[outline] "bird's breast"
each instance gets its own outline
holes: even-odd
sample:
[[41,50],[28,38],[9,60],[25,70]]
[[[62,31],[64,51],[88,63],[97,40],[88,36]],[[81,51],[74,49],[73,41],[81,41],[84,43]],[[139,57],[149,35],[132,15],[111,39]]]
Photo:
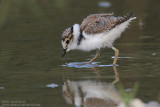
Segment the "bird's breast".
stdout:
[[85,51],[89,51],[99,49],[106,46],[107,43],[106,42],[104,39],[104,34],[94,34],[96,35],[92,34],[90,35],[83,33],[84,38],[81,42],[78,47],[78,49]]

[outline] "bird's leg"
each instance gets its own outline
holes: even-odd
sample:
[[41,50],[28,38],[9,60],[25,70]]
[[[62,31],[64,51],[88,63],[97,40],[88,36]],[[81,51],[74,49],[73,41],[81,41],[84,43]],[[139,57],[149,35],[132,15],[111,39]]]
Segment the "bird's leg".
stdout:
[[114,84],[116,83],[119,82],[119,74],[116,67],[117,66],[113,66],[113,69],[115,73],[115,80],[111,83]]
[[91,63],[96,60],[96,57],[97,59],[100,55],[100,50],[98,48],[96,55],[90,60],[90,64]]
[[115,57],[113,63],[113,65],[115,65],[117,61],[117,58],[119,54],[119,50],[112,46],[111,48],[115,51]]

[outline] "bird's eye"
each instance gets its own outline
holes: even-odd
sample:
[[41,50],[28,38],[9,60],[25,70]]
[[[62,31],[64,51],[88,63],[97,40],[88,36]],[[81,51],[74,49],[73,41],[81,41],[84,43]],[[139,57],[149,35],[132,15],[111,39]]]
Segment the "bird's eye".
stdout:
[[69,44],[69,40],[68,41],[67,39],[66,44]]

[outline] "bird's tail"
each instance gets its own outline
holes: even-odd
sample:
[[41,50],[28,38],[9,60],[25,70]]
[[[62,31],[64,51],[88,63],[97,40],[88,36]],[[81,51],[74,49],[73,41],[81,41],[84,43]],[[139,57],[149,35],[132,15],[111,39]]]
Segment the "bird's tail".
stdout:
[[128,14],[123,17],[125,17],[130,21],[135,19],[137,18],[132,16],[134,16],[134,13],[132,11],[128,16]]
[[137,18],[132,16],[134,15],[133,12],[130,12],[132,13],[119,17],[118,16],[117,24],[120,24],[124,22],[129,20],[129,23],[132,19],[133,20]]
[[128,19],[129,19],[134,15],[132,11],[131,13],[124,16],[122,17]]

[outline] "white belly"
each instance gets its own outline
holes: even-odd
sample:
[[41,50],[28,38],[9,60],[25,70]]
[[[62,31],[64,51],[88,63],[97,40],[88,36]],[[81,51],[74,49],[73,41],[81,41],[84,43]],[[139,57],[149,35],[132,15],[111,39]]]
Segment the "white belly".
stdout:
[[95,34],[91,34],[89,35],[84,32],[83,31],[83,35],[85,39],[81,41],[80,45],[77,48],[77,49],[85,51],[89,51],[102,48],[106,47],[106,46],[110,48],[116,39],[120,37],[121,33],[128,27],[129,23],[132,19],[129,20],[117,26],[111,30],[103,32],[104,33],[97,34],[93,35]]

